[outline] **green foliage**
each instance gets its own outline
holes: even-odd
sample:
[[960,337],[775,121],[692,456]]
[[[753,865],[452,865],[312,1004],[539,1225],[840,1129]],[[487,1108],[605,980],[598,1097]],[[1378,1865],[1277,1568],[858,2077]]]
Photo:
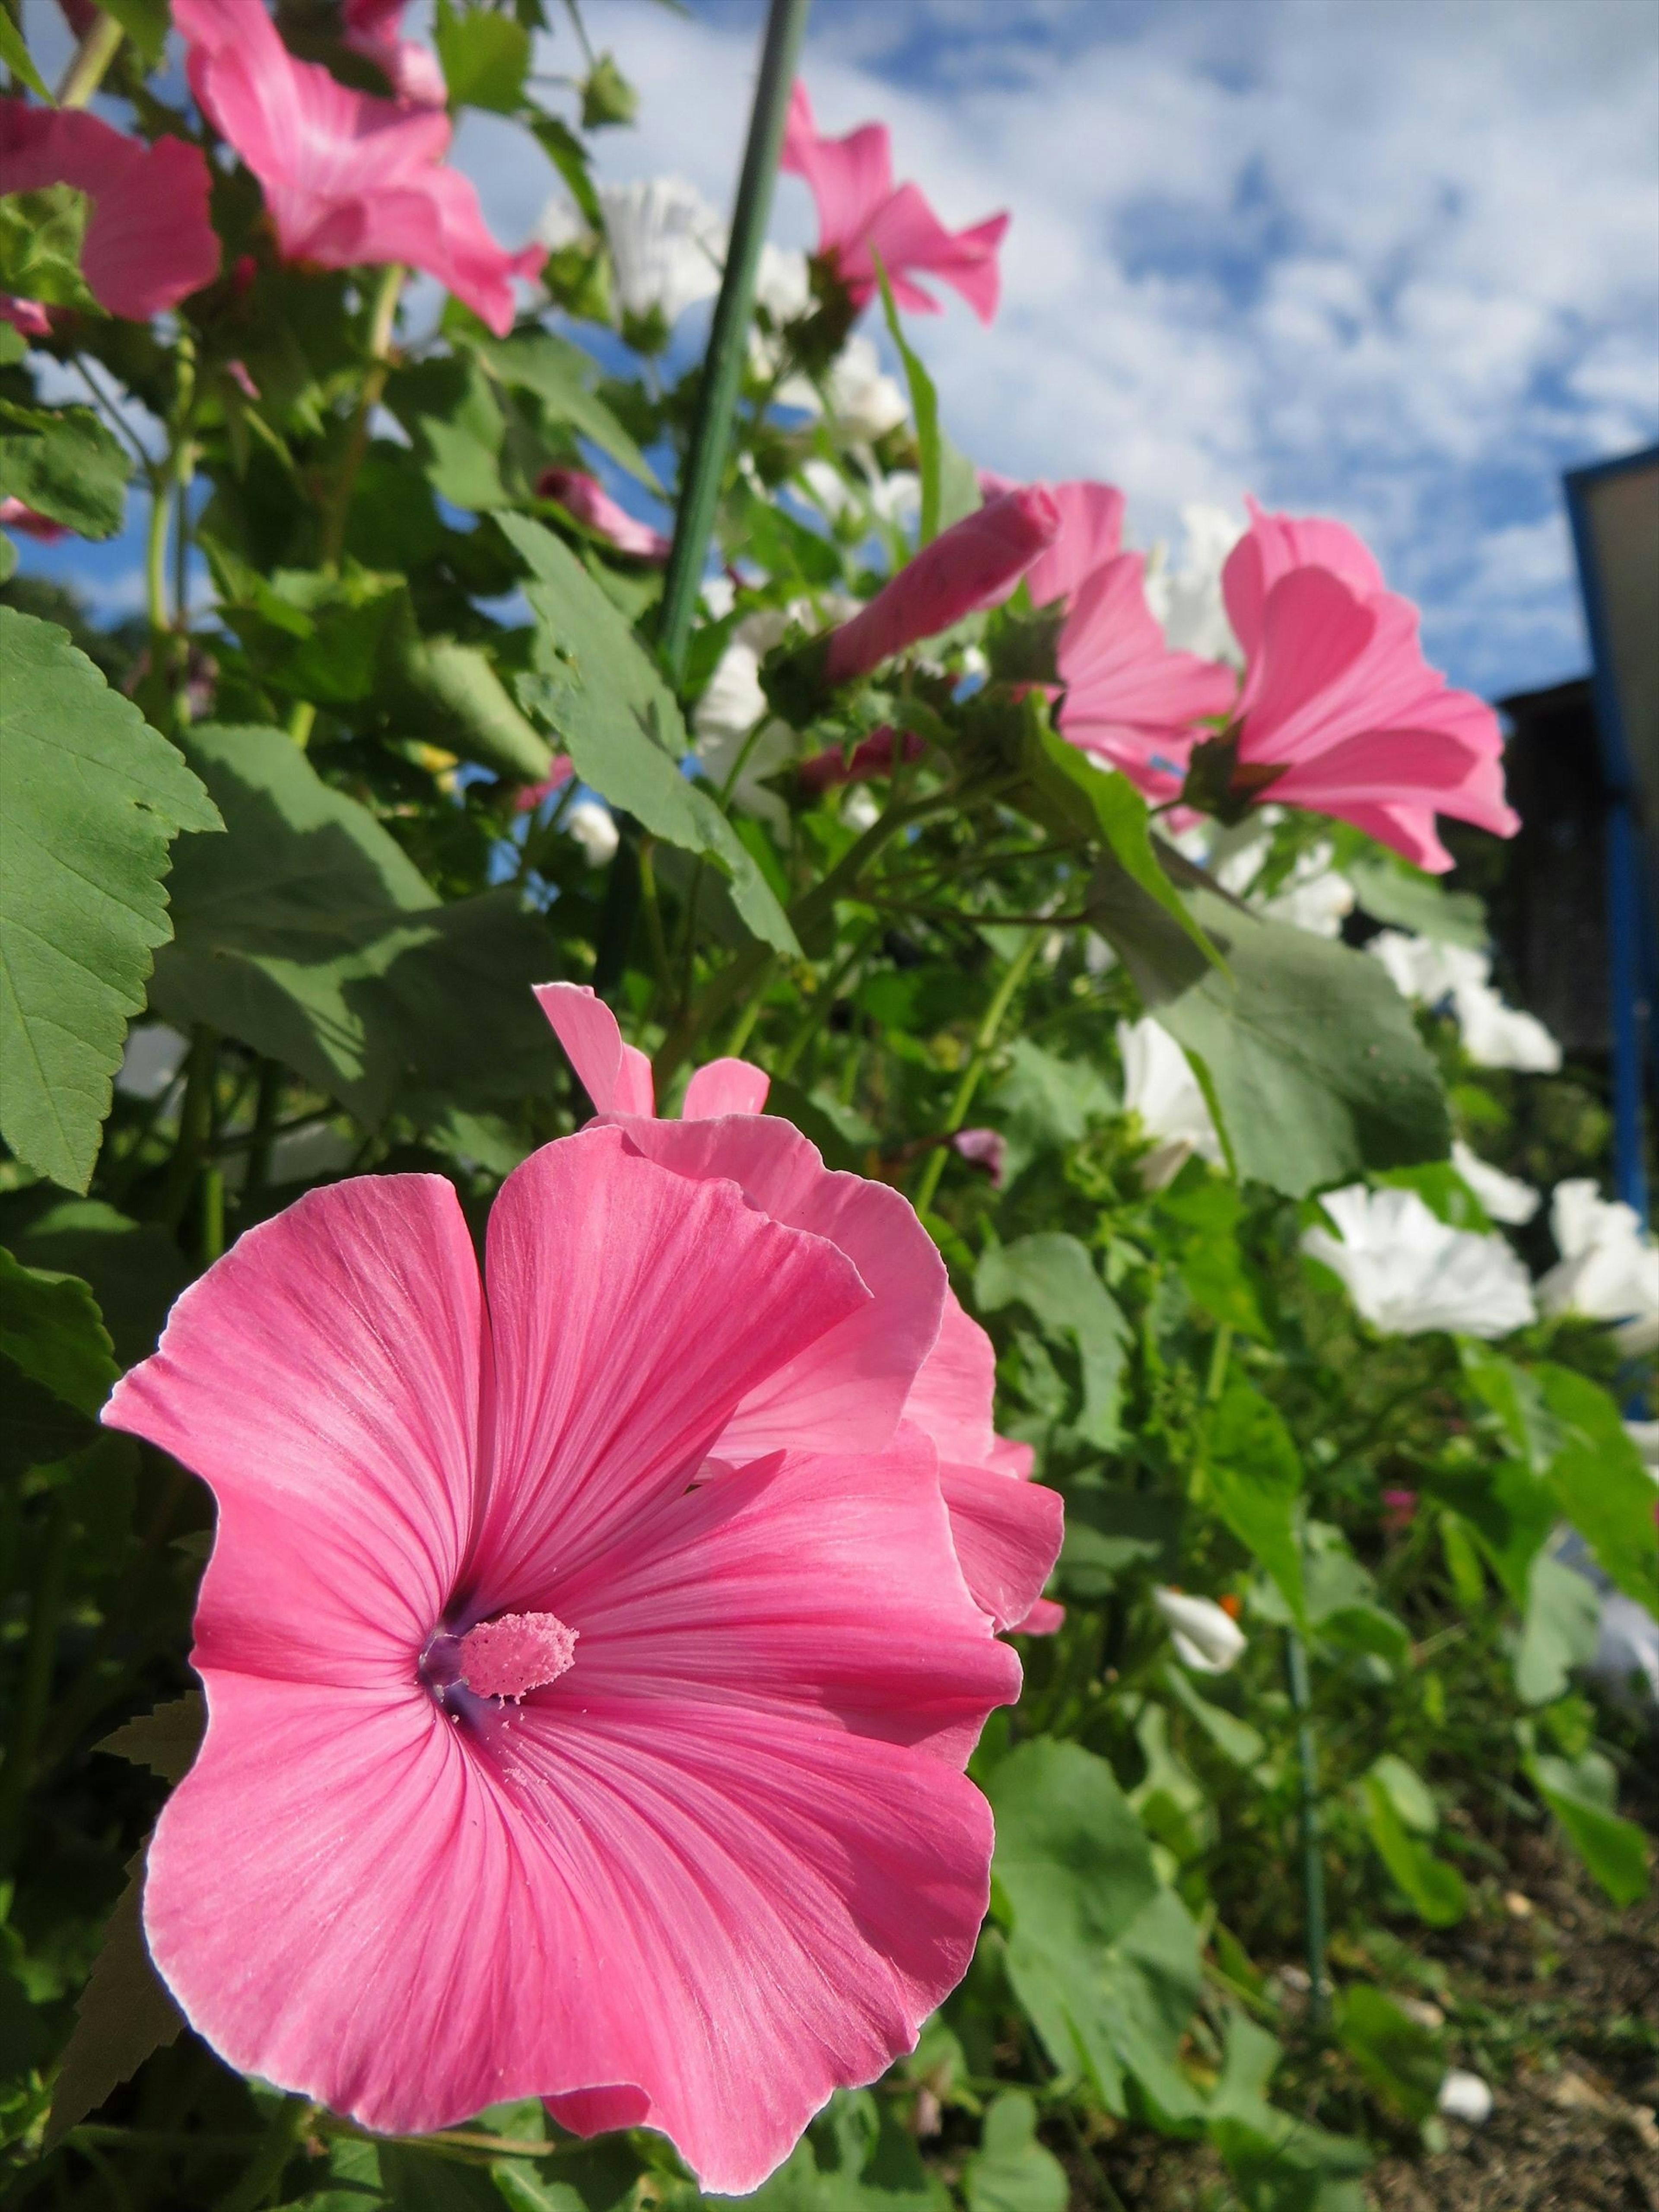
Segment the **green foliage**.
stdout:
[[448,0],[438,0],[434,36],[452,105],[470,106],[514,114],[520,106],[531,55],[529,31],[512,15],[471,7],[458,10]]
[[87,1189],[128,1019],[142,1008],[154,951],[170,933],[163,884],[170,842],[179,830],[216,831],[222,824],[208,793],[179,755],[53,627],[0,607],[0,915],[7,945],[0,1009],[0,1133],[24,1162],[74,1190]]
[[1031,1310],[1046,1333],[1074,1344],[1081,1370],[1082,1401],[1074,1425],[1079,1435],[1091,1443],[1109,1449],[1121,1437],[1120,1407],[1127,1326],[1120,1308],[1102,1283],[1084,1245],[1060,1231],[1034,1235],[986,1253],[975,1275],[975,1297],[980,1309],[990,1313],[1017,1302]]
[[88,538],[105,538],[118,532],[124,520],[130,460],[119,441],[89,408],[78,407],[54,410],[31,408],[0,398],[0,495],[16,497],[37,513]]
[[48,90],[31,57],[18,25],[7,10],[0,9],[0,63],[18,80],[43,100],[49,98]]
[[0,289],[16,296],[96,316],[103,313],[81,274],[82,251],[91,205],[85,192],[60,184],[34,191],[0,195]]
[[969,2212],[1065,2212],[1069,2201],[1069,2185],[1065,2169],[1036,2137],[1036,2110],[1033,2099],[1024,2091],[1007,2091],[995,2098],[986,2112],[981,2148],[969,2162],[963,2187]]
[[1294,1442],[1273,1406],[1236,1373],[1231,1376],[1209,1423],[1206,1469],[1222,1519],[1273,1577],[1299,1626],[1307,1626],[1307,1600],[1295,1516],[1303,1486],[1303,1473]]

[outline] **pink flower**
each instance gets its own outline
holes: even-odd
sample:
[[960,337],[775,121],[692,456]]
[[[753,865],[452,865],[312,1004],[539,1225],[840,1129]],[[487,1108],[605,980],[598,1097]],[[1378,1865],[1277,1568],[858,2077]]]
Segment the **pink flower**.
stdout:
[[672,539],[632,516],[608,495],[593,477],[578,469],[557,467],[544,471],[536,486],[538,496],[556,501],[579,521],[623,553],[651,563],[665,563],[672,551]]
[[44,543],[55,542],[70,534],[67,526],[37,513],[15,496],[9,495],[0,499],[0,526]]
[[927,1439],[811,1442],[861,1396],[856,1361],[831,1384],[835,1345],[876,1301],[844,1249],[779,1218],[724,1176],[673,1173],[641,1152],[645,1123],[592,1128],[543,1148],[507,1180],[490,1217],[482,1291],[465,1219],[447,1181],[414,1173],[341,1182],[249,1231],[175,1306],[159,1351],[118,1384],[105,1418],[181,1458],[215,1492],[219,1525],[195,1620],[210,1720],[202,1753],[163,1811],[149,1852],[143,1923],[152,1957],[193,2027],[234,2065],[390,2132],[432,2130],[502,2100],[538,2094],[576,2133],[637,2124],[667,2133],[708,2189],[747,2192],[773,2170],[834,2088],[878,2076],[967,1968],[988,1899],[992,1819],[962,1769],[989,1709],[1017,1694],[1019,1668],[962,1585]]
[[981,1169],[988,1177],[994,1188],[1000,1188],[1006,1174],[1006,1140],[1002,1133],[987,1127],[962,1129],[949,1138],[951,1148],[964,1161]]
[[0,99],[0,194],[34,191],[63,183],[86,193],[93,205],[81,252],[82,275],[94,296],[112,315],[143,322],[210,283],[218,273],[221,250],[209,218],[209,170],[201,149],[168,136],[147,147],[83,111],[33,108],[18,100]]
[[1520,821],[1504,797],[1501,731],[1494,713],[1474,695],[1450,689],[1422,657],[1414,606],[1384,588],[1375,561],[1355,535],[1336,522],[1267,514],[1250,501],[1251,527],[1229,557],[1222,579],[1229,617],[1248,658],[1237,724],[1233,791],[1322,812],[1352,823],[1425,869],[1442,872],[1453,864],[1435,830],[1436,813],[1463,819],[1504,836],[1514,835]]
[[938,313],[939,304],[906,272],[933,274],[957,291],[984,324],[995,315],[1000,286],[996,255],[1010,218],[1003,213],[955,234],[945,230],[916,185],[893,186],[890,137],[885,125],[869,124],[837,140],[818,136],[806,91],[798,82],[793,88],[779,167],[807,180],[817,207],[820,228],[817,254],[829,263],[856,307],[860,309],[878,290],[873,255],[879,254],[896,304],[915,312]]
[[[855,746],[849,757],[838,748],[830,748],[803,762],[798,771],[799,784],[808,793],[819,793],[834,787],[873,776],[890,777],[892,774],[897,732],[884,725]],[[907,732],[898,748],[906,762],[920,757],[927,750],[924,741],[916,732]]]
[[822,672],[831,688],[853,681],[922,639],[936,635],[974,611],[995,605],[1008,597],[1033,562],[1054,542],[1061,524],[1054,495],[1044,485],[1035,485],[1000,495],[950,527],[914,556],[858,614],[830,635]]
[[[787,1121],[763,1115],[769,1079],[741,1060],[715,1060],[692,1075],[678,1123],[654,1120],[651,1066],[642,1053],[623,1043],[612,1012],[586,988],[557,983],[538,987],[537,997],[603,1123],[618,1127],[656,1163],[684,1176],[730,1180],[770,1218],[830,1239],[854,1262],[872,1302],[823,1339],[794,1389],[800,1405],[819,1408],[813,1446],[881,1451],[908,1428],[924,1434],[936,1448],[957,1553],[972,1595],[1000,1627],[1024,1626],[1060,1549],[1064,1510],[1058,1494],[1030,1482],[1031,1449],[997,1438],[992,1423],[995,1361],[988,1336],[962,1310],[950,1290],[938,1252],[907,1200],[888,1186],[825,1169],[817,1150]],[[735,1464],[770,1446],[769,1421],[754,1407],[742,1408],[716,1454]]]
[[1039,609],[1058,599],[1071,602],[1084,582],[1119,553],[1125,501],[1123,494],[1114,487],[1086,481],[1070,481],[1053,486],[1053,495],[1060,512],[1060,527],[1057,538],[1029,569],[1025,580],[1032,607]]
[[1388,1533],[1397,1535],[1403,1533],[1414,1519],[1419,1505],[1419,1494],[1411,1489],[1389,1489],[1382,1492],[1383,1526]]
[[520,787],[513,799],[513,810],[518,813],[533,812],[548,799],[561,790],[574,774],[574,766],[568,756],[555,755],[550,763],[548,776],[538,781]]
[[27,337],[43,337],[52,335],[52,324],[48,310],[40,303],[0,294],[0,318],[11,325]]
[[1058,667],[1066,690],[1056,720],[1066,739],[1123,772],[1149,797],[1162,802],[1179,791],[1200,722],[1226,712],[1236,695],[1237,682],[1230,670],[1194,655],[1170,650],[1145,598],[1143,556],[1127,552],[1108,561],[1078,586],[1059,642]]
[[188,44],[188,79],[201,110],[258,177],[283,258],[333,268],[402,262],[432,274],[500,336],[511,328],[514,310],[511,278],[537,274],[545,257],[538,246],[509,255],[489,238],[472,184],[441,162],[452,135],[447,114],[374,97],[341,86],[324,68],[290,57],[260,0],[175,0],[173,20]]
[[344,0],[345,46],[375,64],[399,99],[410,106],[444,108],[447,103],[447,88],[435,55],[418,43],[404,40],[399,35],[405,0]]

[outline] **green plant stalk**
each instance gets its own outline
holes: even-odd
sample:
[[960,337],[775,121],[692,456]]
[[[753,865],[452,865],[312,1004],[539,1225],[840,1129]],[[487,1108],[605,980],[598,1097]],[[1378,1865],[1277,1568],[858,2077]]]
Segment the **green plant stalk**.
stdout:
[[93,97],[119,48],[124,34],[123,27],[111,15],[100,12],[75,52],[57,90],[56,100],[59,109],[84,108]]
[[837,994],[858,962],[865,955],[877,932],[872,928],[860,933],[820,986],[806,1013],[775,1064],[773,1073],[780,1080],[792,1076],[805,1053],[832,1012]]
[[179,1131],[163,1194],[162,1217],[175,1228],[182,1218],[195,1182],[196,1170],[211,1145],[217,1069],[217,1038],[212,1029],[199,1024],[194,1030],[186,1067],[185,1091],[181,1108]]
[[[939,1135],[946,1139],[959,1131],[993,1054],[1004,1020],[1042,941],[1035,934],[1026,939],[1007,967],[982,1019],[969,1060]],[[931,1206],[943,1172],[949,1146],[942,1141],[935,1146],[925,1160],[914,1202],[919,1214]]]
[[34,1773],[38,1743],[48,1707],[58,1648],[68,1554],[74,1528],[71,1474],[64,1477],[53,1499],[43,1551],[34,1578],[29,1608],[21,1689],[0,1783],[0,1869],[9,1869],[14,1857],[23,1798]]
[[255,2152],[241,2182],[222,2200],[221,2212],[254,2212],[268,2200],[289,2161],[303,2140],[321,2109],[318,2103],[299,2099],[288,2099],[273,2113],[266,2133]]
[[792,86],[811,0],[771,0],[722,285],[716,304],[679,502],[658,633],[659,653],[672,683],[681,682],[708,544],[712,532],[748,343],[756,276],[768,222]]
[[1297,1722],[1297,1753],[1300,1775],[1299,1821],[1304,1924],[1304,1949],[1310,1981],[1309,2021],[1316,2034],[1323,2031],[1327,2018],[1328,1990],[1326,1966],[1326,1898],[1321,1837],[1317,1763],[1311,1721],[1311,1705],[1306,1651],[1301,1638],[1293,1628],[1287,1632],[1285,1656],[1287,1683]]

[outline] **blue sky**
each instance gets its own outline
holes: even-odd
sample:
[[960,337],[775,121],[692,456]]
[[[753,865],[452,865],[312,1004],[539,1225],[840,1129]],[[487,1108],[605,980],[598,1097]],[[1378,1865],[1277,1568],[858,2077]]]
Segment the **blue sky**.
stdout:
[[[1008,209],[1002,311],[988,332],[959,306],[913,326],[955,438],[984,464],[1021,477],[1102,476],[1125,487],[1136,539],[1172,537],[1188,500],[1238,505],[1246,489],[1273,504],[1341,515],[1374,544],[1393,582],[1422,603],[1428,650],[1458,681],[1493,696],[1579,672],[1586,656],[1559,485],[1561,470],[1659,440],[1659,18],[1649,0],[815,0],[803,71],[826,131],[879,117],[891,126],[897,175],[915,179],[952,224]],[[696,0],[690,21],[648,0],[586,0],[588,27],[641,91],[640,127],[600,141],[608,178],[681,173],[726,209],[740,157],[763,0]],[[510,126],[469,117],[457,147],[504,242],[520,242],[555,183],[541,155]],[[773,223],[780,242],[811,244],[813,223],[805,186],[782,179]],[[104,548],[95,566],[113,596],[133,590],[134,550]],[[574,66],[568,35],[550,40],[545,68]],[[42,48],[53,10],[29,0],[30,32]]]

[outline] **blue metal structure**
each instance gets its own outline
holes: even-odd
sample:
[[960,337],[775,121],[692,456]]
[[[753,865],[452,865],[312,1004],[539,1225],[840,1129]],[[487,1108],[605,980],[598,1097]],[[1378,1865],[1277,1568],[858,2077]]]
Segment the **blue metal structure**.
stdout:
[[[1657,884],[1647,880],[1649,865],[1640,824],[1659,807],[1659,790],[1643,791],[1626,711],[1608,610],[1607,580],[1590,511],[1598,487],[1638,471],[1659,472],[1659,447],[1567,473],[1564,481],[1593,657],[1595,721],[1609,802],[1606,826],[1616,1182],[1619,1194],[1646,1220],[1650,1211],[1643,1137],[1644,1062],[1651,1053],[1659,1072],[1659,1027],[1652,1020],[1659,963],[1655,915]],[[1651,579],[1656,602],[1659,602],[1659,574]]]

